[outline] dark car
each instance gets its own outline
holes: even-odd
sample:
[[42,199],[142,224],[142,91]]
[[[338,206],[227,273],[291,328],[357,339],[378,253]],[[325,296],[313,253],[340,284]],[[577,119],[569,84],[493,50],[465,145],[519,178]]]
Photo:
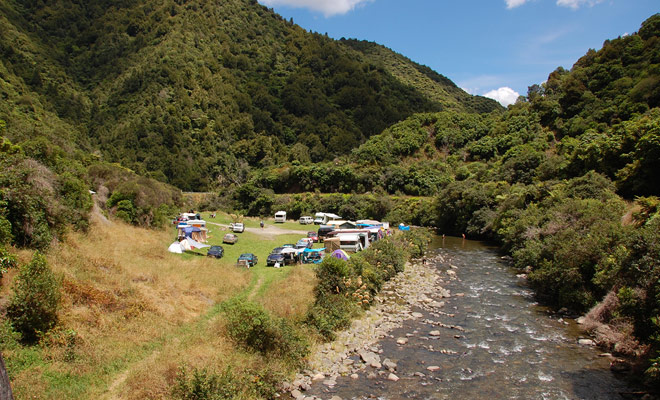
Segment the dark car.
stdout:
[[310,232],[307,232],[307,237],[311,239],[315,243],[317,243],[319,240],[317,232],[312,231],[308,231]]
[[278,254],[282,253],[282,252],[284,248],[285,247],[277,247],[272,250],[271,254]]
[[239,265],[242,261],[247,262],[248,268],[253,266],[257,264],[258,261],[257,256],[251,253],[244,253],[239,256],[238,261]]
[[283,254],[279,253],[271,253],[267,258],[267,265],[269,266],[273,266],[277,263],[279,263],[282,267],[285,263],[285,258]]
[[222,246],[211,246],[208,251],[207,254],[208,257],[222,258],[224,254],[224,250]]

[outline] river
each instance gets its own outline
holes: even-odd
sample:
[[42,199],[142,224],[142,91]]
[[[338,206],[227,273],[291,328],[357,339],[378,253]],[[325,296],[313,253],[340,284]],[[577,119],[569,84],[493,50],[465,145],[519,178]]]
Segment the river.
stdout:
[[[496,249],[479,242],[437,237],[432,244],[428,259],[434,261],[434,267],[440,269],[443,277],[456,277],[444,280],[442,286],[451,292],[451,297],[437,300],[446,303],[441,313],[415,309],[425,315],[422,319],[408,320],[378,343],[382,358],[387,357],[397,364],[395,373],[399,381],[389,381],[386,373],[376,374],[368,368],[355,379],[340,376],[331,388],[315,382],[305,395],[328,399],[335,395],[343,399],[379,398],[384,399],[623,399],[622,393],[634,391],[609,371],[609,360],[599,349],[577,344],[579,332],[574,322],[554,316],[535,302],[532,291],[500,258]],[[406,345],[397,344],[397,338],[407,338]],[[439,330],[440,334],[431,335],[432,330]],[[358,362],[358,356],[352,356]]]

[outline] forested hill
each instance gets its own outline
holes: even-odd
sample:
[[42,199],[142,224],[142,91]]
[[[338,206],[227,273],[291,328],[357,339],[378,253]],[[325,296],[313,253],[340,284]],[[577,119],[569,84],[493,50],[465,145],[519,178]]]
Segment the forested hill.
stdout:
[[251,0],[206,1],[154,0],[122,1],[96,0],[19,1],[9,0],[0,3],[0,55],[3,104],[0,109],[0,117],[6,121],[6,135],[16,143],[39,135],[69,148],[73,143],[87,151],[97,150],[100,157],[189,190],[207,189],[216,179],[235,181],[246,166],[261,167],[298,159],[329,160],[351,151],[374,134],[416,112],[451,110],[462,111],[490,111],[502,108],[492,100],[470,96],[445,79],[421,86],[397,72],[406,68],[418,71],[419,66],[390,52],[389,58],[397,59],[401,67],[395,71],[378,60],[323,35],[308,32]]
[[451,80],[428,67],[417,63],[400,54],[394,52],[390,49],[373,42],[350,39],[341,39],[343,43],[362,53],[369,62],[383,66],[385,70],[402,82],[418,89],[428,98],[441,104],[445,110],[459,111],[464,110],[487,113],[495,109],[491,100],[480,96],[472,96],[458,87]]

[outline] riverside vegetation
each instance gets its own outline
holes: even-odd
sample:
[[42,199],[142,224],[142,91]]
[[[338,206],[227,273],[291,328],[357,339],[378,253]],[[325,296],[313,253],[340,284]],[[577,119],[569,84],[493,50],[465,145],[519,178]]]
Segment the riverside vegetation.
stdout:
[[[220,272],[198,259],[161,258],[143,248],[161,248],[170,236],[156,229],[185,204],[180,189],[213,191],[202,206],[257,216],[285,208],[293,217],[321,209],[348,217],[369,217],[434,227],[441,232],[495,240],[528,275],[540,298],[554,307],[588,315],[587,324],[604,347],[640,358],[638,376],[655,385],[660,378],[660,198],[660,15],[651,16],[631,35],[605,41],[601,50],[590,50],[569,70],[557,69],[505,111],[490,100],[467,95],[445,78],[378,45],[352,40],[337,41],[304,30],[250,0],[228,2],[148,0],[112,6],[107,1],[1,2],[0,6],[0,169],[0,250],[3,308],[2,350],[17,388],[75,398],[131,389],[135,396],[159,397],[173,385],[180,398],[203,387],[238,386],[267,397],[279,372],[295,367],[305,343],[279,343],[297,324],[249,307],[273,341],[253,346],[232,338],[225,323],[235,306],[219,307],[252,284],[248,276],[225,265]],[[295,316],[327,338],[356,310],[345,298],[322,295],[330,289],[320,285],[308,311]],[[367,285],[357,295],[368,296],[390,272],[372,272],[377,259],[358,258],[351,266],[324,265],[340,292],[354,294],[358,274]],[[40,317],[18,320],[18,299],[37,289],[24,283],[31,273],[52,290],[60,308],[29,328]],[[276,360],[263,369],[257,367],[272,350]],[[103,214],[129,223],[105,225]],[[382,249],[392,267],[398,259]],[[315,279],[308,276],[299,283],[314,286]],[[159,371],[152,382],[145,371]],[[232,369],[204,368],[232,364]],[[191,328],[191,321],[201,324],[198,332]]]

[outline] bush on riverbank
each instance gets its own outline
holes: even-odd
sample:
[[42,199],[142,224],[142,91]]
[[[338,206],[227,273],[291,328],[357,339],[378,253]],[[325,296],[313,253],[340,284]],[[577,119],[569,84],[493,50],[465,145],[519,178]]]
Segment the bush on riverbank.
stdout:
[[411,258],[422,256],[430,240],[430,232],[425,229],[416,229],[405,234],[399,233],[374,243],[367,249],[359,253],[353,254],[348,261],[340,260],[333,257],[326,257],[316,270],[318,282],[315,292],[316,299],[314,304],[308,312],[306,322],[311,326],[325,339],[330,340],[334,339],[334,332],[349,326],[352,318],[359,313],[361,309],[367,309],[371,304],[374,297],[380,290],[384,282],[392,278],[395,274],[404,270],[405,263]]
[[300,332],[285,319],[273,317],[261,306],[252,302],[237,298],[230,301],[223,307],[227,323],[226,327],[229,337],[239,345],[250,351],[255,351],[264,356],[279,358],[293,365],[298,365],[307,353],[309,345]]

